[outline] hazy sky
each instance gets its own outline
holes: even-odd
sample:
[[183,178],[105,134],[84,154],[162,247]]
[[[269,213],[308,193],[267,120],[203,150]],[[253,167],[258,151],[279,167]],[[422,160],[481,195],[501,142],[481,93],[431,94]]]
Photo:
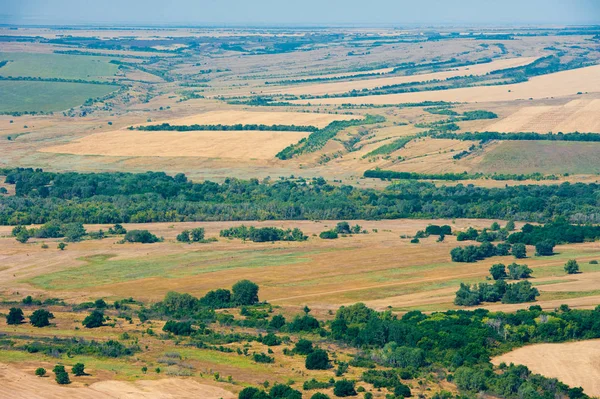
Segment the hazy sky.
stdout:
[[600,0],[0,0],[0,23],[19,24],[101,24],[224,25],[270,25],[385,24],[405,25],[410,24],[428,25],[449,24],[475,25],[488,24],[600,24]]

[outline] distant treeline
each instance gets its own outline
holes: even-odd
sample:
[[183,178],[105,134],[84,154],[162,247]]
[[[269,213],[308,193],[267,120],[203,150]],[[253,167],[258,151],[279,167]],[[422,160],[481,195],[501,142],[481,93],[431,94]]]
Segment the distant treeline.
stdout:
[[465,141],[483,141],[485,142],[495,140],[516,140],[539,141],[551,141],[600,142],[600,133],[582,133],[578,132],[568,133],[545,133],[547,134],[528,132],[512,133],[490,132],[471,132],[459,133],[444,132],[429,135],[434,138],[462,140]]
[[223,124],[209,125],[202,125],[198,124],[188,125],[171,125],[167,122],[162,124],[133,127],[134,126],[129,127],[128,130],[151,131],[178,131],[182,132],[193,131],[286,131],[309,132],[315,132],[319,130],[317,127],[311,126],[283,125],[246,124],[222,125]]
[[298,143],[289,146],[285,148],[276,155],[276,157],[282,160],[287,160],[302,154],[314,152],[322,148],[329,140],[333,138],[341,131],[347,128],[354,126],[367,125],[385,122],[385,118],[383,116],[375,115],[366,115],[364,119],[356,119],[345,121],[334,121],[326,127],[315,131],[306,138],[301,139]]
[[55,173],[29,169],[0,170],[0,175],[6,175],[6,183],[15,184],[16,194],[0,196],[0,225],[42,224],[54,220],[61,223],[124,223],[229,220],[339,220],[417,218],[478,218],[548,222],[560,215],[575,223],[600,223],[600,207],[597,200],[600,196],[600,184],[564,183],[557,185],[523,185],[499,188],[486,188],[460,184],[439,187],[431,183],[411,180],[391,185],[382,190],[357,188],[349,185],[331,185],[321,178],[268,181],[227,179],[221,184],[208,181],[195,183],[190,181],[182,173],[172,177],[160,172],[132,173]]
[[0,81],[25,81],[48,82],[73,83],[80,83],[91,84],[104,85],[119,86],[119,83],[114,81],[103,81],[93,80],[75,79],[53,78],[32,77],[22,76],[12,77],[14,76],[0,76]]
[[501,181],[514,180],[518,181],[531,180],[541,181],[542,180],[556,180],[559,178],[554,175],[544,175],[539,173],[525,174],[491,174],[491,175],[480,173],[468,174],[467,172],[457,173],[423,174],[425,173],[393,171],[377,169],[373,170],[368,170],[364,172],[364,177],[370,178],[391,179],[414,180],[438,180],[455,181],[479,179],[488,179]]

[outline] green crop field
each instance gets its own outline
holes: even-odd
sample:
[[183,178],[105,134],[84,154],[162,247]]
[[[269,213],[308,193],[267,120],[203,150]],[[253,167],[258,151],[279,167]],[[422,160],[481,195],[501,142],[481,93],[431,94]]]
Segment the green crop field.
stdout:
[[102,77],[110,77],[114,75],[118,69],[117,65],[109,63],[110,59],[105,58],[72,55],[54,54],[20,53],[0,53],[0,61],[8,61],[8,63],[0,69],[0,76],[53,78],[72,79],[97,80]]
[[65,110],[83,104],[87,99],[105,96],[118,88],[117,86],[107,85],[76,83],[46,82],[18,81],[0,81],[0,113],[24,112],[28,111],[49,112]]

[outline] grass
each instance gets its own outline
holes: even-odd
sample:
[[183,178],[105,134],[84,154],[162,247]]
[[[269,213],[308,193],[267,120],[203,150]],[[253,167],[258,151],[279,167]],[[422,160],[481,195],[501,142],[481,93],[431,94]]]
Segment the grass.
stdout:
[[56,54],[26,53],[0,53],[0,61],[9,61],[4,67],[0,68],[0,76],[53,78],[72,79],[95,80],[100,77],[109,77],[115,75],[118,69],[117,65],[108,63],[111,59],[95,57],[85,57],[72,55]]
[[506,141],[485,153],[475,172],[492,173],[514,173],[525,174],[537,172],[547,174],[595,174],[600,173],[600,162],[597,155],[600,150],[600,143],[588,142],[512,141]]
[[113,260],[110,254],[81,258],[80,260],[85,261],[86,265],[32,278],[28,281],[36,286],[46,289],[78,289],[154,277],[169,278],[177,278],[239,268],[258,268],[268,266],[278,266],[306,262],[310,262],[310,255],[318,253],[318,251],[310,251],[291,252],[285,249],[261,249],[263,250],[226,251],[195,251],[159,257],[145,257],[133,259]]
[[118,86],[80,83],[44,82],[20,81],[0,81],[0,113],[25,112],[51,112],[64,110],[81,105],[89,98],[95,98],[104,96],[116,90]]

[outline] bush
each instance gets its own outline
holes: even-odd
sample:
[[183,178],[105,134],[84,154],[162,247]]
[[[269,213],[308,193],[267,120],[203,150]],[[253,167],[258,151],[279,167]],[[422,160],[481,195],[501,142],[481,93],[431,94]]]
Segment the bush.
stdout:
[[286,318],[282,315],[276,315],[274,316],[273,316],[269,324],[269,328],[279,329],[283,327],[286,323]]
[[275,359],[263,353],[254,353],[253,356],[253,360],[258,363],[274,363]]
[[499,280],[504,279],[507,277],[506,268],[504,264],[494,264],[490,269],[490,273],[493,279],[495,280]]
[[86,375],[85,371],[85,367],[83,363],[76,363],[72,368],[72,373],[76,376],[81,376]]
[[328,395],[321,393],[317,392],[311,396],[311,399],[330,399]]
[[155,243],[161,241],[158,237],[151,233],[147,230],[132,230],[127,232],[124,238],[124,242],[137,243],[142,243],[146,244],[151,243]]
[[512,264],[508,266],[508,271],[509,269],[508,275],[510,279],[514,280],[518,280],[531,277],[531,273],[534,271],[531,269],[526,265],[521,265],[514,263],[512,263]]
[[411,390],[410,389],[407,385],[400,383],[399,383],[395,386],[394,391],[394,395],[397,397],[408,397],[412,396]]
[[576,260],[570,260],[565,264],[564,268],[565,272],[566,272],[569,274],[574,274],[579,273],[579,266]]
[[163,328],[163,331],[173,333],[171,334],[183,336],[188,336],[192,334],[194,330],[193,330],[191,322],[179,322],[172,320],[166,322]]
[[104,313],[98,310],[95,310],[83,320],[82,325],[87,328],[95,328],[100,327],[103,325],[104,319]]
[[233,306],[231,298],[231,291],[224,289],[218,289],[216,290],[210,291],[203,297],[199,301],[202,306],[208,307],[212,309],[221,309],[228,308]]
[[523,281],[518,283],[512,284],[508,284],[506,287],[506,291],[502,299],[502,303],[509,304],[528,302],[535,301],[536,297],[539,296],[539,292],[536,288],[532,287],[532,284],[528,281]]
[[511,252],[514,257],[518,259],[522,259],[527,257],[526,248],[525,244],[520,243],[512,244],[512,248]]
[[259,389],[252,387],[247,387],[242,390],[238,395],[238,399],[253,399],[254,395],[260,392]]
[[535,245],[536,251],[536,255],[539,256],[552,256],[554,253],[554,247],[555,245],[553,241],[549,240],[544,240],[539,242]]
[[109,234],[120,235],[126,234],[127,232],[127,230],[120,224],[115,224],[114,226],[108,229]]
[[68,374],[63,368],[63,371],[56,371],[55,374],[55,379],[58,384],[63,385],[70,384],[70,382],[71,382]]
[[288,385],[280,384],[275,384],[269,392],[270,397],[274,399],[302,399],[302,395],[300,391],[295,390]]
[[241,280],[235,284],[232,288],[233,298],[233,302],[237,305],[252,305],[258,303],[259,299],[258,294],[259,289],[258,285],[248,280]]
[[305,365],[308,370],[325,370],[329,368],[329,359],[328,355],[326,351],[321,349],[317,349],[312,352],[308,354],[307,359],[306,357]]
[[333,230],[328,230],[330,231],[325,231],[320,233],[319,236],[322,239],[336,239],[338,238],[338,234],[337,232]]
[[298,354],[303,355],[308,355],[314,351],[313,344],[310,340],[302,339],[300,339],[296,344],[293,351]]
[[45,368],[40,367],[35,370],[35,375],[39,377],[43,377],[45,376],[47,372]]
[[10,308],[9,313],[6,317],[6,321],[8,325],[17,325],[22,323],[24,319],[24,315],[22,309],[12,307],[14,308]]
[[39,310],[34,311],[32,315],[30,317],[30,323],[35,327],[41,328],[50,325],[50,319],[54,318],[54,315],[50,312],[44,309],[37,309]]
[[334,395],[338,397],[356,396],[357,394],[355,387],[355,382],[343,379],[335,382],[334,387]]

